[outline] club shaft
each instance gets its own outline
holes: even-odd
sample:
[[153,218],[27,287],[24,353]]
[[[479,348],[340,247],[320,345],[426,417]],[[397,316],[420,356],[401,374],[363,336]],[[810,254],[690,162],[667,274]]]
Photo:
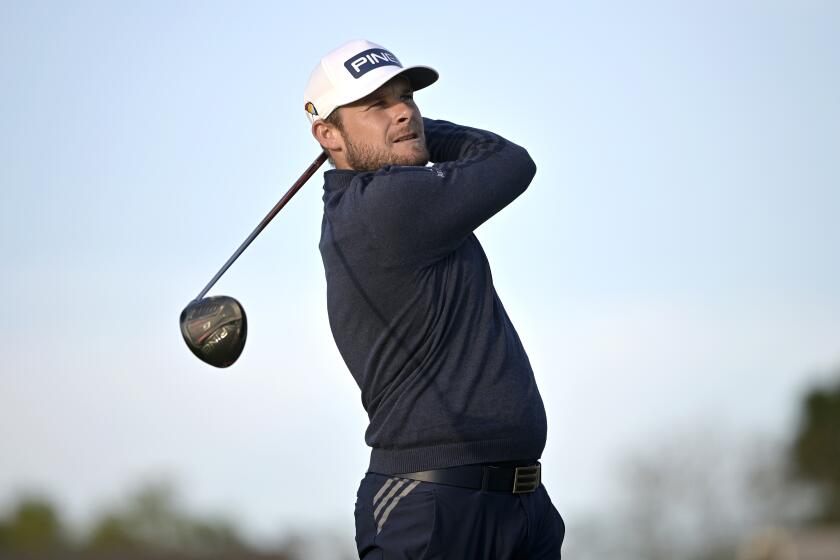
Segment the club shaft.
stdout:
[[259,224],[197,296],[194,301],[201,300],[212,287],[249,245],[297,192],[327,159],[327,155],[322,152],[263,219]]

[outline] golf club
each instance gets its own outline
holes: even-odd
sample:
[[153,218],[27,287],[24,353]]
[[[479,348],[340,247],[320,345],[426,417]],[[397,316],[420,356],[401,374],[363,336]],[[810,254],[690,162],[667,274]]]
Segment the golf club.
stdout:
[[304,184],[327,159],[327,154],[322,152],[264,218],[198,295],[180,314],[180,329],[187,346],[201,360],[216,367],[223,368],[230,366],[238,359],[244,347],[247,333],[247,319],[242,305],[234,298],[227,296],[204,297],[211,288],[248,246]]

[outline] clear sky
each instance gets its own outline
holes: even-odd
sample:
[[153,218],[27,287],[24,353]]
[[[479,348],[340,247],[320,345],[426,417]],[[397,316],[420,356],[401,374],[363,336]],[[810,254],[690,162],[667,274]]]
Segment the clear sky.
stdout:
[[389,47],[405,64],[426,64],[440,70],[440,81],[415,96],[424,115],[493,130],[528,149],[539,169],[529,191],[476,232],[490,259],[498,290],[531,358],[550,420],[543,479],[566,520],[607,505],[614,464],[629,450],[678,426],[702,423],[722,432],[787,434],[801,390],[840,362],[840,40],[840,3],[829,1],[448,2],[400,3],[174,2],[52,2],[0,0],[0,294],[0,506],[22,488],[42,488],[80,519],[145,476],[172,475],[197,505],[231,511],[262,535],[287,526],[340,525],[350,533],[355,490],[367,464],[366,419],[357,390],[333,343],[327,320],[323,271],[317,246],[320,230],[319,172],[210,292],[238,297],[249,315],[249,339],[240,361],[227,371],[207,367],[187,350],[178,331],[177,316],[318,153],[303,111],[302,90],[319,57],[348,39],[364,37]]

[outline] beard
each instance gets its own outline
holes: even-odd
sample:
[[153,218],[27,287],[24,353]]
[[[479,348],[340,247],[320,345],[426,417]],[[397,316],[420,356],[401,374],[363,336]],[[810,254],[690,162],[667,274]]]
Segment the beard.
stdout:
[[352,142],[348,137],[345,141],[347,163],[355,171],[375,171],[387,165],[416,166],[425,166],[429,160],[429,153],[424,141],[415,144],[415,148],[408,152],[396,153],[384,147]]

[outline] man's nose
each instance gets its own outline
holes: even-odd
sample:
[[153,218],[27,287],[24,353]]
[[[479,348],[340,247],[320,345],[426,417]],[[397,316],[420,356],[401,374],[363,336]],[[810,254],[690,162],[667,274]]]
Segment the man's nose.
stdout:
[[415,108],[411,104],[404,102],[400,102],[397,107],[397,122],[402,123],[411,119],[415,112]]

